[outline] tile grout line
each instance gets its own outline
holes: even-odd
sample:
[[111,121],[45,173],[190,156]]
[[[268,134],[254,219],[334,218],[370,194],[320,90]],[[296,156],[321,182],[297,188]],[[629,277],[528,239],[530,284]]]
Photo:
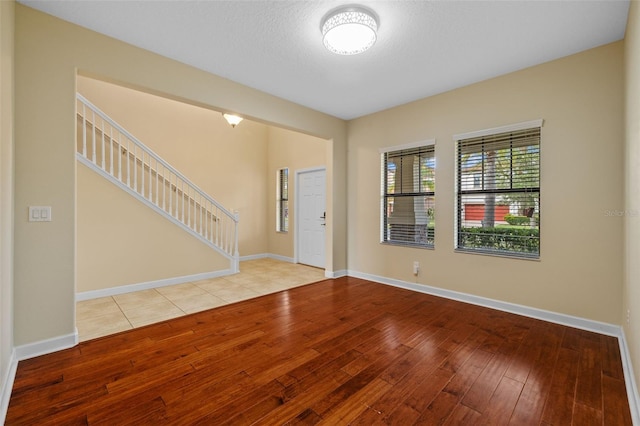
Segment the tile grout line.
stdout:
[[133,328],[135,328],[132,323],[128,316],[126,314],[123,309],[118,302],[113,296],[110,296],[110,297],[116,305],[127,321],[133,330]]
[[176,303],[167,296],[160,292],[156,289],[154,289],[155,291],[167,300],[174,306],[180,310],[185,315],[189,314],[183,310],[180,306],[176,305]]
[[[264,267],[261,272],[257,273],[253,270],[241,272],[237,278],[245,282],[237,282],[226,280],[242,293],[247,292],[254,293],[250,297],[233,300],[228,300],[204,288],[193,282],[191,284],[208,294],[225,303],[218,305],[205,308],[203,310],[210,309],[235,303],[252,298],[287,290],[313,282],[324,279],[324,276],[318,277],[311,277],[310,271],[316,269],[300,265],[291,265],[273,264],[269,262],[268,266]],[[273,285],[270,279],[265,278],[266,273],[269,275],[274,274],[283,277],[296,277],[295,283],[290,283],[274,287],[265,292],[257,290],[251,287],[247,287],[246,284],[255,284],[259,283]],[[142,326],[136,326],[129,317],[122,306],[118,302],[114,296],[109,297],[115,303],[119,310],[126,320],[132,330]],[[182,314],[177,317],[189,315],[189,313],[176,304],[171,298],[154,288],[153,290],[163,298],[177,308]],[[80,340],[82,341],[107,335],[112,333],[110,333],[84,339],[81,335]],[[135,308],[132,312],[138,312]],[[303,278],[302,275],[309,275]],[[150,319],[145,316],[145,320]]]

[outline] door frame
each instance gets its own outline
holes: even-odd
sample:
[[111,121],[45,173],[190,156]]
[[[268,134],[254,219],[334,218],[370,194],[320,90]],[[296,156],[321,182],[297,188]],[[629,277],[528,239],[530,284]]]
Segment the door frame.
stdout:
[[[295,190],[294,213],[295,224],[294,247],[294,263],[299,263],[299,236],[301,235],[300,226],[301,221],[298,220],[299,216],[300,208],[299,202],[300,198],[300,175],[306,173],[324,171],[325,173],[325,205],[326,207],[327,193],[326,184],[327,180],[326,171],[326,166],[320,166],[316,167],[306,168],[295,170]],[[325,267],[323,268],[326,272],[326,254],[327,250],[326,235],[326,226],[325,228]]]

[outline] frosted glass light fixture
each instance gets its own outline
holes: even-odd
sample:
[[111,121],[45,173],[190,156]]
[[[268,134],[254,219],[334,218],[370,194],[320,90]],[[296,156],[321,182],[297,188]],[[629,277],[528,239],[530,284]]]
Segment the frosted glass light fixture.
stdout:
[[324,46],[331,52],[342,55],[352,55],[364,52],[370,48],[376,42],[378,23],[374,13],[364,8],[357,6],[348,6],[330,12],[322,21],[321,28]]
[[223,116],[226,120],[232,127],[233,128],[240,123],[243,119],[243,118],[236,115],[224,113]]

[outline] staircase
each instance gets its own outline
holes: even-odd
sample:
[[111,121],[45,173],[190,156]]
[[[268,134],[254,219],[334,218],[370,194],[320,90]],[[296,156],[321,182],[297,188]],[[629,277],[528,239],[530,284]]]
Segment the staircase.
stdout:
[[77,160],[94,170],[210,247],[229,259],[232,272],[239,272],[238,231],[239,214],[230,212],[212,198],[81,95],[77,93]]

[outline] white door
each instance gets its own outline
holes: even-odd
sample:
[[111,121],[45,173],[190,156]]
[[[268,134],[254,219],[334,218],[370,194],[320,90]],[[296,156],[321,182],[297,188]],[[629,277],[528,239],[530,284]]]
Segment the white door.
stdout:
[[298,210],[297,231],[298,262],[321,268],[325,268],[325,248],[326,200],[325,191],[326,171],[318,170],[299,172],[297,176],[297,190]]

